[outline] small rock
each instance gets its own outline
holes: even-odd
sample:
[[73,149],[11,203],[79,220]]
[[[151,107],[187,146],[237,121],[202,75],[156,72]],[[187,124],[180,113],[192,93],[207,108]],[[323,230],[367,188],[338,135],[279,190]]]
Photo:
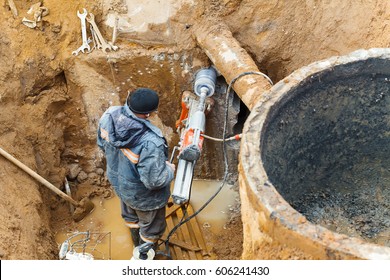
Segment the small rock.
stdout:
[[87,173],[86,173],[83,171],[81,171],[78,175],[77,177],[77,181],[81,183],[88,179],[88,177]]
[[88,177],[92,179],[97,178],[98,178],[98,177],[97,173],[93,172],[90,172],[88,175]]
[[97,174],[100,175],[104,175],[104,170],[101,168],[97,168],[96,171]]
[[62,154],[63,157],[70,158],[76,158],[77,156],[76,154],[72,149],[66,148]]
[[88,178],[94,182],[95,183],[100,181],[99,178],[100,180],[100,176],[97,174],[93,172],[92,172],[88,174]]
[[76,153],[78,157],[84,157],[85,155],[85,151],[83,150],[78,150],[80,151],[76,151],[78,152]]
[[208,222],[204,222],[203,224],[203,228],[210,228],[211,226]]
[[73,180],[76,179],[81,171],[81,167],[78,164],[74,163],[76,164],[71,164],[68,166],[69,170],[68,177],[69,180]]

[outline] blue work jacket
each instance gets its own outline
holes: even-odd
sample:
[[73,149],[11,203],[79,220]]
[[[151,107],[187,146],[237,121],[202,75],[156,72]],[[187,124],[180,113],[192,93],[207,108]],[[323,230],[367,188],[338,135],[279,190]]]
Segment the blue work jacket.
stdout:
[[165,139],[162,135],[161,131],[147,120],[141,119],[135,116],[128,106],[111,106],[102,116],[99,122],[97,141],[98,146],[102,149],[105,154],[107,163],[107,176],[116,193],[123,202],[132,208],[137,210],[148,211],[158,209],[166,205],[170,195],[170,184],[174,177],[173,171],[166,163],[168,156],[168,147]]

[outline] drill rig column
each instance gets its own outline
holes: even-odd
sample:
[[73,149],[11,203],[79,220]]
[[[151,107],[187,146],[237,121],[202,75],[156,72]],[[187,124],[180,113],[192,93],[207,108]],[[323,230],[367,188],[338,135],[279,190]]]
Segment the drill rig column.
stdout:
[[202,147],[204,139],[202,135],[204,133],[206,120],[205,115],[205,108],[206,98],[212,96],[215,90],[216,76],[216,71],[212,68],[200,70],[196,75],[194,85],[194,91],[198,98],[197,102],[191,102],[185,127],[181,130],[179,147],[180,146],[178,159],[179,158],[172,196],[174,203],[179,204],[184,204],[189,200],[192,183],[194,167],[201,154]]

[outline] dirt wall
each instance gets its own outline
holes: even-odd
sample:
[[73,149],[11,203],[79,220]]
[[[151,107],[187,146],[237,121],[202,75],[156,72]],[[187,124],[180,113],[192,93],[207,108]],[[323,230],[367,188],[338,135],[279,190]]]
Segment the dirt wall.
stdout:
[[361,48],[390,47],[390,35],[388,31],[390,23],[390,2],[382,0],[366,1],[332,0],[324,1],[316,0],[294,1],[247,1],[243,1],[222,1],[224,8],[218,5],[220,11],[235,37],[257,62],[259,69],[265,71],[275,81],[282,79],[295,70],[316,61],[336,55],[342,55]]

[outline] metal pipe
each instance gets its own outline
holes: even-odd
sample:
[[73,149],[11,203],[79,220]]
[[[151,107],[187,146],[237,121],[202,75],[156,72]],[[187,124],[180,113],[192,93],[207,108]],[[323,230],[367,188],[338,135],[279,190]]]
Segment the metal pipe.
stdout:
[[204,111],[204,107],[207,94],[208,90],[207,88],[202,88],[201,90],[201,94],[200,96],[197,110],[202,112]]
[[[224,23],[218,23],[207,21],[200,21],[202,22],[194,26],[194,35],[198,44],[205,52],[218,70],[225,78],[228,83],[243,72],[259,72],[257,65],[246,51],[242,48],[229,29]],[[246,106],[251,110],[258,101],[265,100],[263,93],[272,87],[265,74],[263,75],[246,75],[239,78],[234,84],[233,88]]]

